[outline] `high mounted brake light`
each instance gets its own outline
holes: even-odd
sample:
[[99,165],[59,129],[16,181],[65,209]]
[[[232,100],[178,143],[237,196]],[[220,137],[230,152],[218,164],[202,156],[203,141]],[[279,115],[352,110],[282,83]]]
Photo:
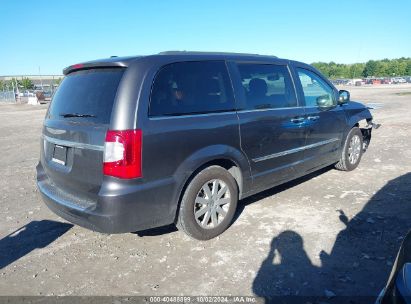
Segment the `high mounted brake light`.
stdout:
[[84,67],[84,64],[75,64],[70,67],[73,69],[80,69]]
[[107,130],[104,149],[104,153],[103,174],[125,179],[137,178],[142,177],[142,130],[123,130],[119,131],[111,130]]

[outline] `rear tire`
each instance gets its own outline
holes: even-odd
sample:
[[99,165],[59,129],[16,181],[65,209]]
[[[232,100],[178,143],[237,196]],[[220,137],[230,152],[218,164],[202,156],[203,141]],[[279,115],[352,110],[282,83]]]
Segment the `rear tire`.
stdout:
[[176,225],[178,229],[184,232],[192,238],[199,240],[209,240],[223,233],[230,225],[234,216],[238,200],[238,189],[236,181],[228,171],[219,166],[210,166],[199,173],[194,177],[188,185],[184,193],[180,206]]
[[338,163],[335,165],[336,169],[343,171],[351,171],[355,169],[359,165],[363,152],[363,136],[361,131],[357,126],[351,129],[346,138],[341,157]]

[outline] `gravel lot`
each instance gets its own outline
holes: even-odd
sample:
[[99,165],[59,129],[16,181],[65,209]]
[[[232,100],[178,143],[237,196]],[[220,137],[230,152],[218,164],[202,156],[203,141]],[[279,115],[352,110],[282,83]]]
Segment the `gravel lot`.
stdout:
[[270,190],[241,202],[234,225],[220,237],[207,242],[191,240],[171,226],[142,232],[117,235],[100,234],[69,224],[49,211],[39,196],[35,184],[35,166],[38,160],[41,124],[46,110],[46,106],[0,105],[0,214],[0,295],[259,295],[377,295],[387,279],[402,237],[411,227],[411,84],[367,87],[349,87],[353,100],[380,104],[373,112],[375,120],[383,126],[374,132],[370,147],[357,170],[347,173],[329,169]]

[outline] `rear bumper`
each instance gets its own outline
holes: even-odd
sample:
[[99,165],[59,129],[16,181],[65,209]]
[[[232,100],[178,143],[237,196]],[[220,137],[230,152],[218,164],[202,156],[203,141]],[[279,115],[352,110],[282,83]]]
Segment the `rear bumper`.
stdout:
[[124,181],[113,178],[105,178],[103,184],[95,201],[87,200],[83,200],[78,197],[66,193],[61,189],[57,188],[48,178],[43,169],[40,162],[36,168],[37,174],[37,186],[42,197],[49,209],[59,216],[72,223],[92,230],[104,233],[119,233],[132,232],[160,226],[170,224],[174,221],[176,205],[170,198],[174,197],[174,183],[172,179],[168,179],[161,182],[151,183],[135,183],[135,181]]

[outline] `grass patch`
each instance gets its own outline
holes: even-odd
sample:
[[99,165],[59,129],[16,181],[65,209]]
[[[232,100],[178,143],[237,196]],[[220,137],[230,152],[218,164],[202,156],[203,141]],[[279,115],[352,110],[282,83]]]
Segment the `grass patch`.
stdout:
[[395,95],[402,96],[411,95],[411,91],[407,92],[403,92],[395,93]]

